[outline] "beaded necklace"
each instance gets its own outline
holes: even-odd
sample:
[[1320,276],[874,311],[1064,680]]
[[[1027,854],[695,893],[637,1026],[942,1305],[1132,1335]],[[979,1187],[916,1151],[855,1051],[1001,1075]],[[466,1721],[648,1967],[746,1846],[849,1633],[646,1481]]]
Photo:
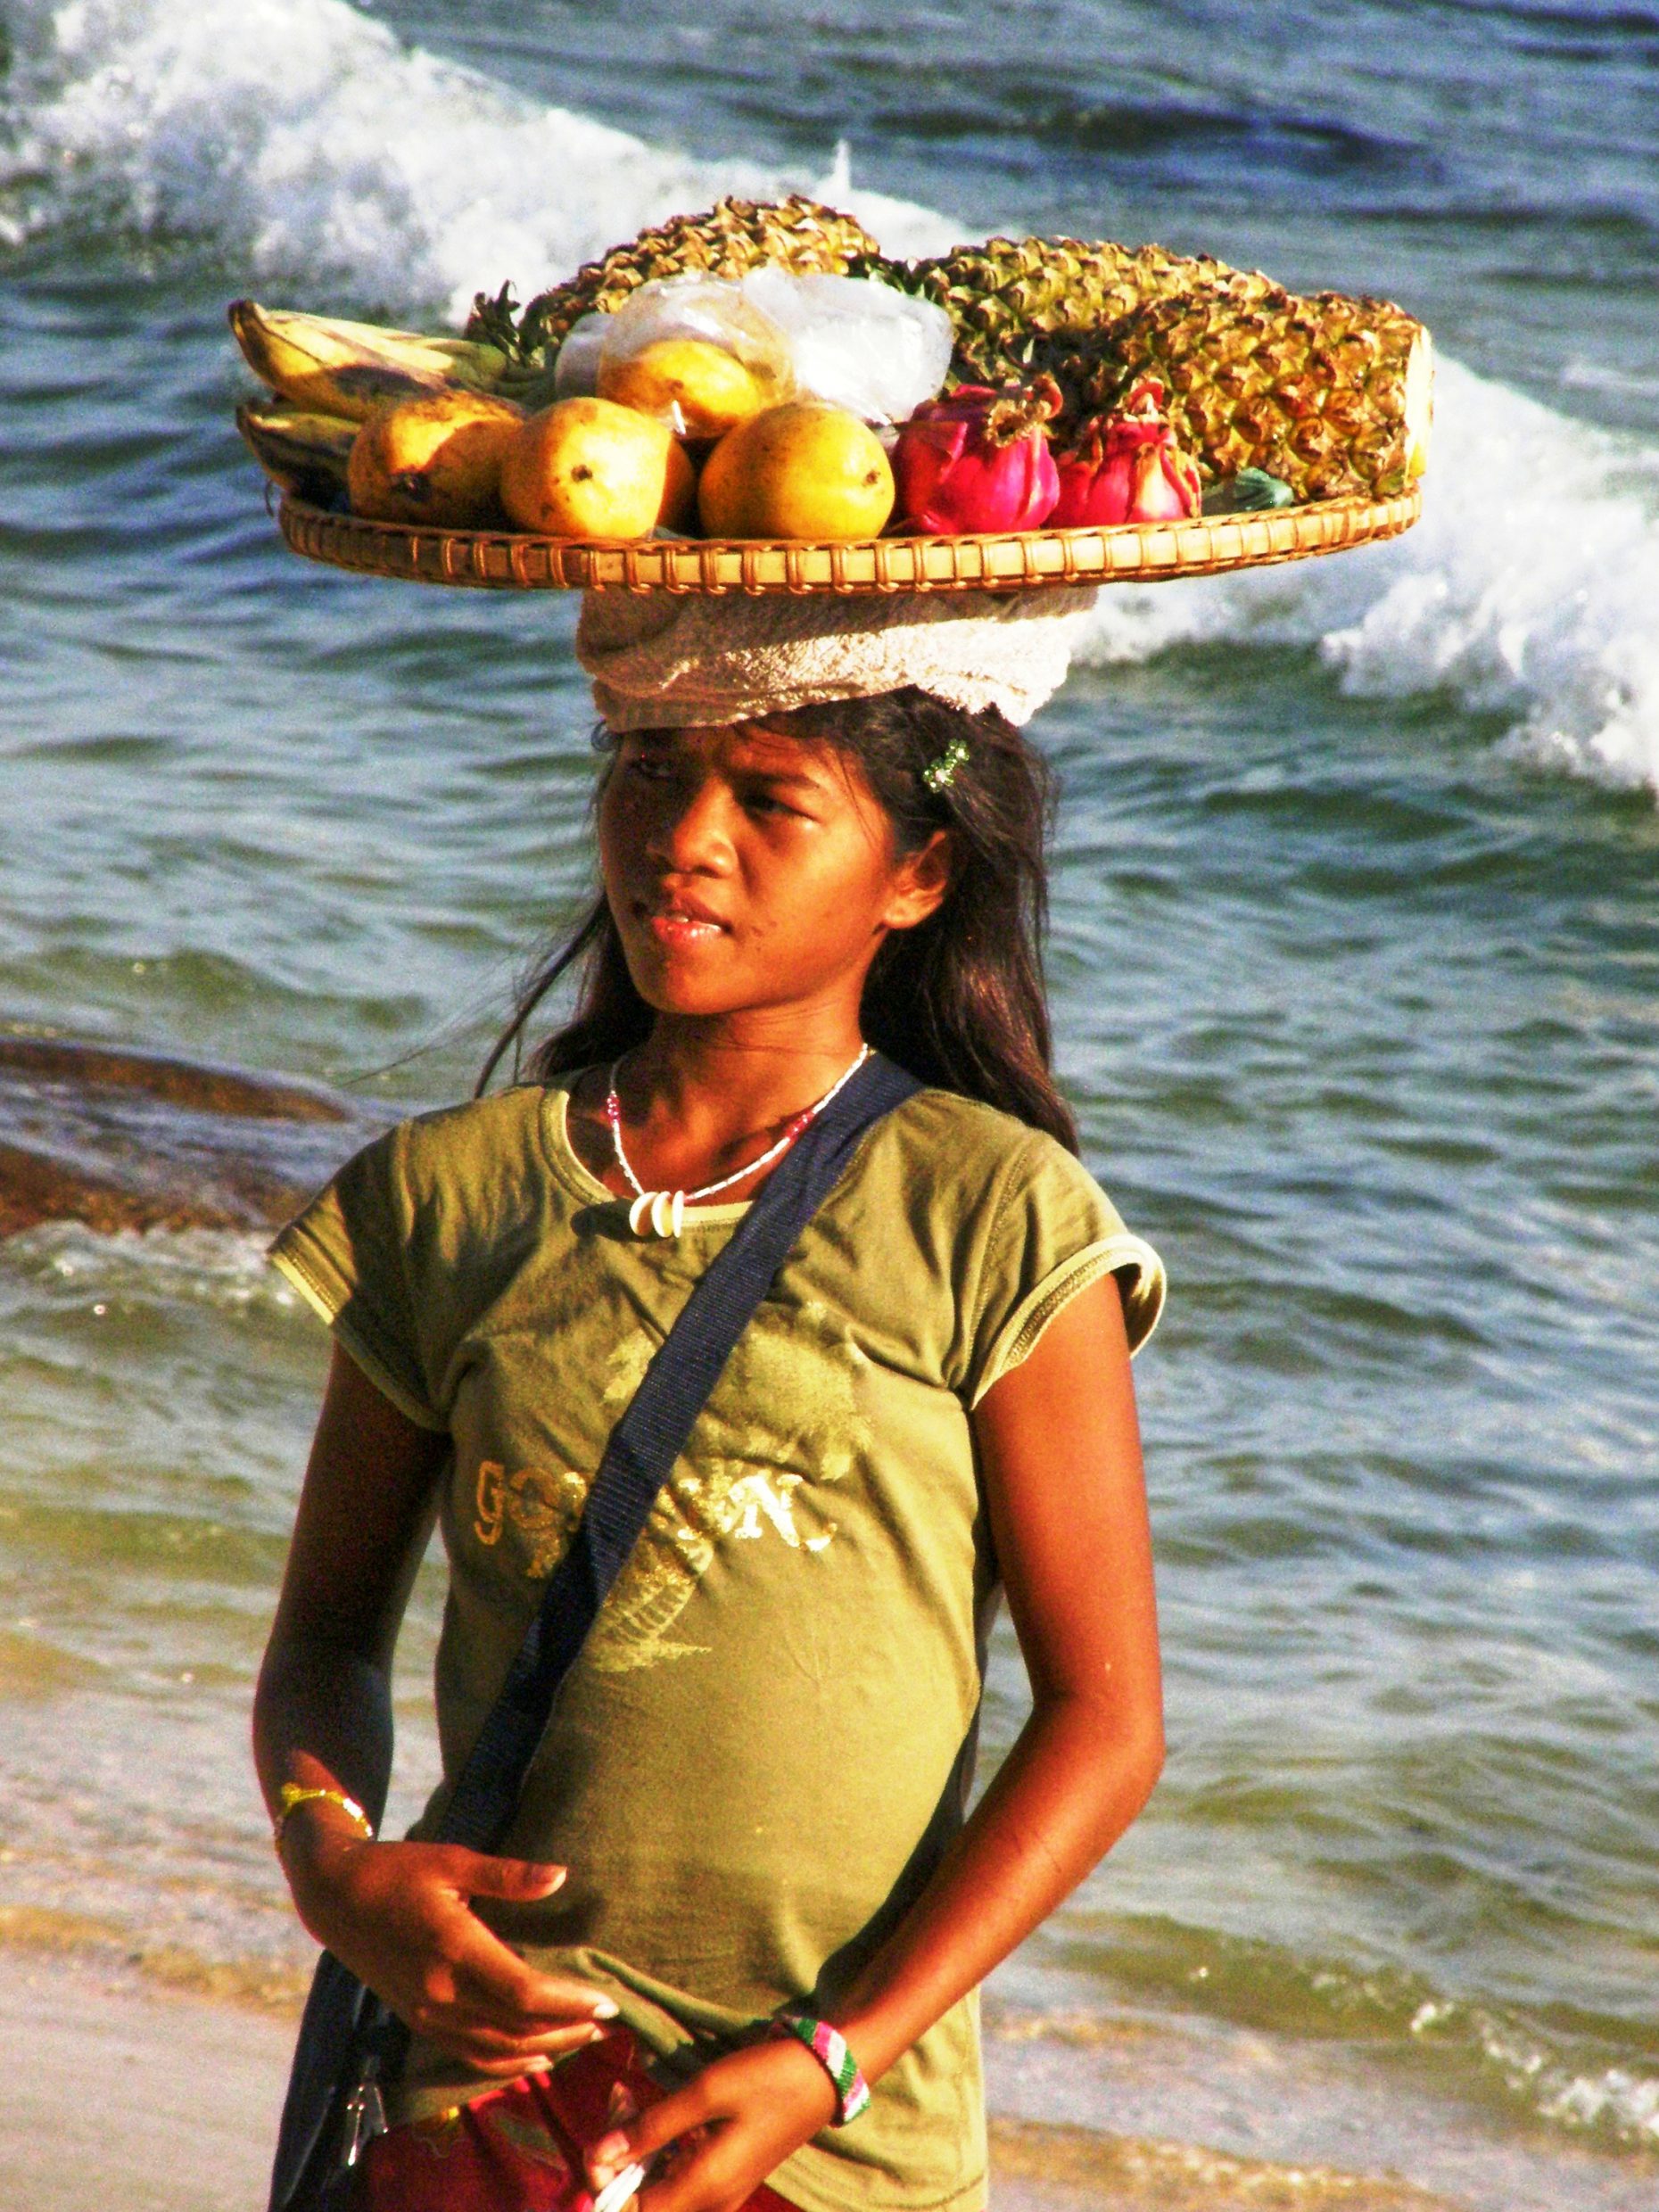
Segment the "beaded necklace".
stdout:
[[629,1226],[635,1235],[645,1234],[647,1225],[660,1238],[681,1233],[685,1205],[702,1201],[750,1177],[776,1161],[835,1098],[870,1056],[871,1047],[865,1044],[840,1077],[818,1101],[790,1117],[780,1137],[759,1157],[726,1176],[690,1192],[645,1189],[625,1154],[622,1135],[622,1110],[616,1085],[621,1060],[612,1065],[604,1111],[609,1127],[615,1160],[635,1196],[629,1211]]

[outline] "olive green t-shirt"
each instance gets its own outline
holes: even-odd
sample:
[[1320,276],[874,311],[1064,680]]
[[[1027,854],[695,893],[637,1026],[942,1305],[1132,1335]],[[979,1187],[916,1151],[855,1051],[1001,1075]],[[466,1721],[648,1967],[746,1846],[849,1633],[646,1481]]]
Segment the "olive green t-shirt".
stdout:
[[[1073,1294],[1110,1271],[1120,1283],[1132,1345],[1153,1326],[1163,1296],[1162,1267],[1077,1162],[1052,1139],[986,1106],[928,1089],[878,1123],[799,1241],[742,1337],[561,1692],[505,1849],[569,1866],[568,1882],[543,1905],[485,1913],[537,1965],[574,1969],[607,1989],[673,2076],[794,1999],[830,2005],[925,1883],[964,1812],[995,1580],[968,1414]],[[689,1207],[678,1238],[631,1235],[626,1207],[582,1167],[566,1137],[566,1090],[532,1086],[403,1124],[371,1144],[276,1239],[272,1257],[374,1382],[414,1421],[453,1440],[439,1516],[451,1577],[435,1672],[444,1776],[458,1771],[578,1516],[607,1437],[702,1271],[746,1209],[740,1203]],[[985,2197],[985,2140],[976,2005],[955,2007],[878,2082],[869,2113],[795,2153],[773,2179],[806,2212],[974,2212]],[[407,2076],[406,2110],[425,2112],[490,2085],[417,2043]],[[443,1807],[442,1786],[415,1833],[430,1832]]]

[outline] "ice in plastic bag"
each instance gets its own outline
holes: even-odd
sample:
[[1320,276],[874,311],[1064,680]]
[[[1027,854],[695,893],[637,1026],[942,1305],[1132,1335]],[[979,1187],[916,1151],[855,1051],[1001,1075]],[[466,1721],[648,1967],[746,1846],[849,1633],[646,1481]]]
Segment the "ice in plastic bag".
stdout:
[[874,424],[901,423],[943,387],[955,342],[950,315],[935,302],[912,297],[874,281],[828,275],[796,276],[768,266],[748,274],[740,283],[742,296],[786,334],[798,392],[850,411]]
[[795,395],[788,341],[770,318],[733,283],[693,275],[644,283],[610,316],[595,318],[605,324],[597,374],[598,392],[666,422],[677,434],[696,439],[717,437],[735,422]]

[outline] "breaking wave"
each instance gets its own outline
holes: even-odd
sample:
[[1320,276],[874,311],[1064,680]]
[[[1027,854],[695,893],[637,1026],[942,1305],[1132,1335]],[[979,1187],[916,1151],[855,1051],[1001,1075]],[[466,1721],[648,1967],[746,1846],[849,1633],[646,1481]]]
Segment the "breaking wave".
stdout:
[[[843,152],[821,177],[657,148],[578,111],[536,103],[495,78],[402,43],[389,28],[334,0],[20,0],[8,103],[0,117],[0,239],[18,243],[64,223],[101,223],[155,238],[203,236],[255,283],[336,293],[374,313],[460,317],[476,289],[512,279],[522,297],[644,225],[730,192],[815,191],[857,212],[894,252],[936,251],[959,232],[938,212],[854,187]],[[1600,433],[1451,362],[1441,361],[1434,456],[1423,524],[1395,546],[1202,584],[1111,590],[1086,630],[1081,654],[1095,663],[1145,658],[1180,645],[1222,640],[1316,650],[1349,693],[1402,700],[1436,694],[1506,729],[1505,746],[1519,757],[1614,785],[1659,787],[1659,450]]]
[[63,221],[99,221],[158,236],[211,236],[257,280],[331,281],[388,312],[465,314],[476,290],[511,279],[524,297],[647,225],[732,192],[763,197],[800,189],[833,195],[898,252],[937,251],[956,234],[930,210],[854,188],[839,152],[826,175],[792,174],[743,161],[705,161],[658,148],[579,112],[535,102],[483,73],[402,43],[390,29],[338,0],[21,0],[14,17],[15,62],[0,152],[0,239],[16,243]]
[[[1074,1969],[1086,1960],[1113,1993],[1169,2021],[1201,1992],[1205,2017],[1241,2031],[1399,2061],[1407,2077],[1455,2090],[1491,2111],[1539,2122],[1605,2152],[1659,2153],[1659,2053],[1646,2028],[1621,2011],[1593,2012],[1455,1993],[1413,1967],[1300,1950],[1259,1936],[1244,1937],[1151,1917],[1114,1920],[1107,1943],[1072,1953]],[[993,2005],[988,2026],[995,2039],[1013,2044],[1046,2040],[1077,2049],[1110,2048],[1122,2026],[1112,2011],[1026,2010]]]
[[1629,435],[1601,433],[1442,357],[1437,372],[1435,433],[1422,522],[1401,541],[1360,552],[1222,579],[1106,592],[1083,633],[1079,656],[1096,664],[1145,658],[1177,645],[1221,641],[1314,648],[1349,695],[1399,699],[1437,694],[1452,697],[1465,711],[1507,722],[1506,748],[1518,756],[1620,786],[1659,784],[1659,453]]

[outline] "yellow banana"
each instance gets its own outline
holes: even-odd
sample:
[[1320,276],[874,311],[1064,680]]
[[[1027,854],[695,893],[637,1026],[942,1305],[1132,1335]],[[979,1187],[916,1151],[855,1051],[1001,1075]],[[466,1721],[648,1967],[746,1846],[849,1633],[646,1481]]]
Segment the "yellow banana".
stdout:
[[267,472],[285,490],[318,503],[334,504],[344,499],[349,458],[359,425],[335,416],[300,411],[279,401],[268,404],[243,403],[236,410],[237,428]]
[[232,329],[253,372],[297,409],[360,423],[379,403],[447,390],[492,391],[511,378],[506,356],[495,347],[458,338],[429,336],[365,324],[264,308],[251,299],[234,302],[227,312]]

